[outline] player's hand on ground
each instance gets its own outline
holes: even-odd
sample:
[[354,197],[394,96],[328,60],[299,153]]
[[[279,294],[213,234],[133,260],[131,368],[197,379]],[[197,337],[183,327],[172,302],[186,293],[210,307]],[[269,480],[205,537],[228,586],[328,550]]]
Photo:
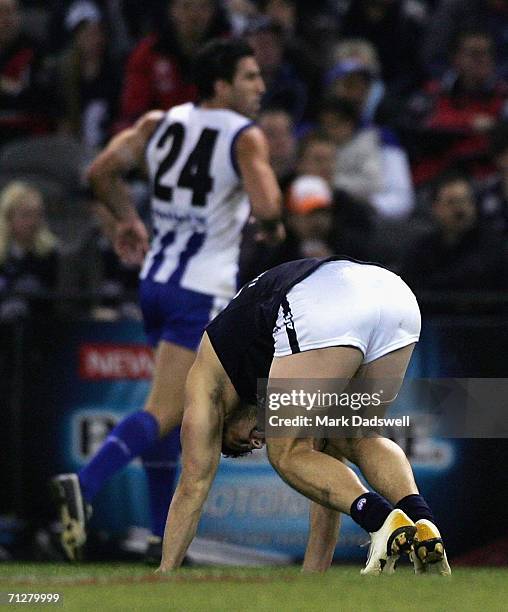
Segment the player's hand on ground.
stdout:
[[138,218],[122,221],[118,221],[115,230],[114,247],[117,254],[124,263],[128,265],[141,265],[148,248],[149,240],[146,228],[142,221]]

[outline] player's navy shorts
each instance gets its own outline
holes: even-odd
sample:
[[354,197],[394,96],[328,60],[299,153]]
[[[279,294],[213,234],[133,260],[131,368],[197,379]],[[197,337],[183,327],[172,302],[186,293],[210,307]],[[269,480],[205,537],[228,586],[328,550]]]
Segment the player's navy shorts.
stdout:
[[162,340],[193,350],[197,349],[205,327],[213,317],[217,315],[228,303],[227,299],[185,289],[176,284],[170,283],[159,283],[149,279],[143,279],[140,284],[140,302],[143,315],[145,332],[149,343],[154,347]]

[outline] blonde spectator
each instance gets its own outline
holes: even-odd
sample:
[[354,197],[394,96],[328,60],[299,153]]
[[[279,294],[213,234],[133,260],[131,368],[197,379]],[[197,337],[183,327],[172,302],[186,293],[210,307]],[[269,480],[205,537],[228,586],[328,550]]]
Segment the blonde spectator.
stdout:
[[57,240],[48,227],[45,219],[43,199],[39,191],[26,183],[17,181],[8,184],[0,194],[0,319],[8,319],[27,315],[31,310],[40,309],[47,313],[47,301],[44,305],[37,299],[55,289],[57,281],[58,263]]

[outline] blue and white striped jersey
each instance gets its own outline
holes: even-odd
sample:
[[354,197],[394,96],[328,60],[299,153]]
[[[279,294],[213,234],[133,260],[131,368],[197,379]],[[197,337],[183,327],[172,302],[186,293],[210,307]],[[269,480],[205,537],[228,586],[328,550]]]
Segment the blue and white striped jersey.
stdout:
[[141,272],[141,279],[149,278],[158,283],[175,283],[186,289],[230,299],[235,294],[241,233],[250,213],[250,206],[239,176],[234,156],[234,147],[237,136],[252,123],[249,119],[231,110],[202,108],[191,103],[174,107],[168,111],[148,143],[146,154],[152,189],[153,240]]

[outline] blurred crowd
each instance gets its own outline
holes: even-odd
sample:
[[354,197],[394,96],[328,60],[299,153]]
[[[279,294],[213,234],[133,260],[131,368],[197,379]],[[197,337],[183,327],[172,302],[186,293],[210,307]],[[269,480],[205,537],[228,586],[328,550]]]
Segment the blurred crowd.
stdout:
[[[82,177],[91,157],[110,137],[151,109],[169,107],[195,98],[191,66],[196,50],[212,37],[244,36],[253,48],[267,86],[259,123],[269,142],[272,163],[284,194],[287,241],[275,249],[255,242],[255,227],[246,228],[241,270],[244,281],[268,267],[290,259],[338,253],[382,263],[402,275],[417,292],[503,293],[508,287],[508,0],[144,0],[0,0],[0,320],[26,316],[30,311],[45,312],[55,307],[49,296],[59,292],[72,301],[74,310],[100,317],[136,317],[136,271],[122,266],[115,258]],[[149,222],[149,192],[143,176],[131,176],[131,188],[141,212]]]

